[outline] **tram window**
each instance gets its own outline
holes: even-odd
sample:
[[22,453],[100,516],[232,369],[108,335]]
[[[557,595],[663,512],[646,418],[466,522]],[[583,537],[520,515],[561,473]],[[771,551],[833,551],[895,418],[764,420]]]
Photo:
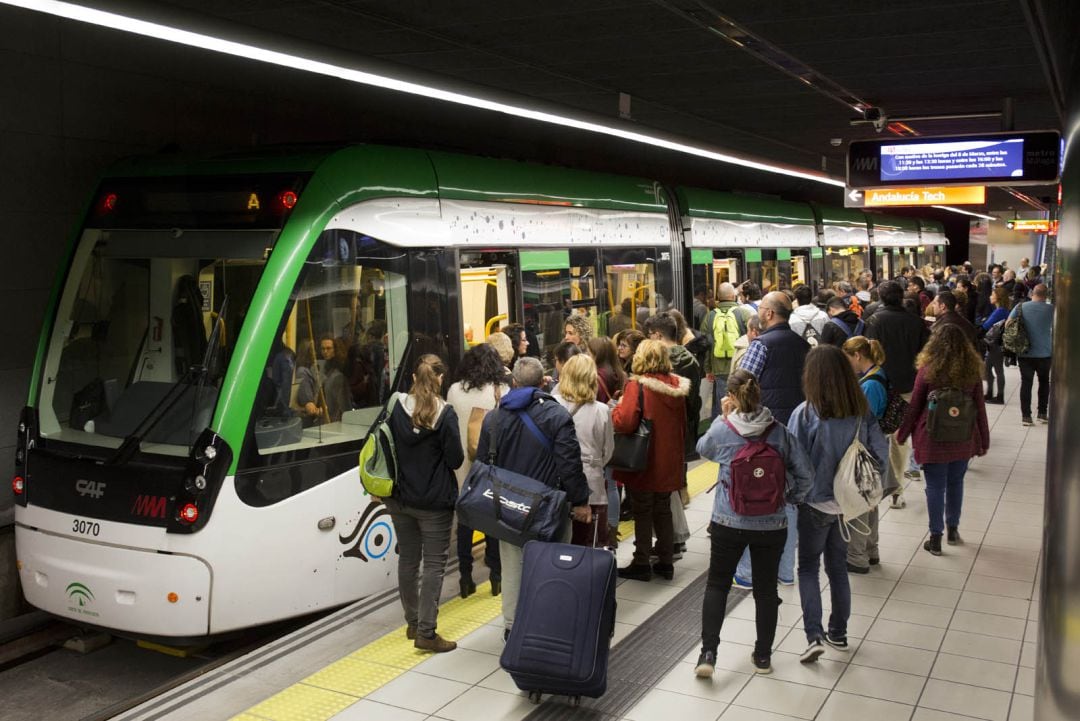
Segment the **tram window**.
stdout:
[[735,258],[716,258],[713,262],[713,272],[715,280],[714,287],[718,287],[722,283],[727,282],[737,286],[741,281],[738,271],[738,260]]
[[408,340],[406,294],[405,253],[368,237],[347,231],[327,231],[320,237],[304,265],[269,354],[253,413],[255,449],[264,462],[301,459],[312,452],[342,453],[355,451],[389,398],[391,386]]
[[516,264],[512,252],[484,252],[462,251],[460,255],[460,279],[462,313],[466,346],[483,343],[487,336],[513,321],[513,268]]
[[651,250],[633,250],[607,251],[603,253],[603,268],[607,298],[612,311],[607,324],[606,334],[612,336],[628,328],[640,329],[646,319],[660,310],[667,310],[667,301],[656,293],[656,269]]
[[857,247],[849,248],[832,248],[826,249],[826,264],[830,285],[842,281],[854,284],[859,274],[865,269],[870,268],[865,248]]
[[[273,246],[273,233],[218,231],[187,231],[179,244],[173,231],[86,231],[79,242],[61,299],[44,367],[40,412],[42,435],[62,441],[116,449],[139,426],[178,385],[183,386],[175,402],[144,434],[141,447],[144,452],[186,457],[191,443],[211,422],[219,386],[262,270],[265,248]],[[206,359],[212,363],[202,371]]]

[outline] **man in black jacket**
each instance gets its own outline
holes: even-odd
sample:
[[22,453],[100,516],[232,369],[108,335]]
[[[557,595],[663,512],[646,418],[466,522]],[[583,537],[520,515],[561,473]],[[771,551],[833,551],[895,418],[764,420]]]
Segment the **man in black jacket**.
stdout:
[[[488,459],[491,443],[495,443],[495,465],[542,482],[551,487],[563,489],[572,508],[573,519],[590,524],[593,516],[588,502],[590,490],[583,469],[580,449],[571,415],[552,396],[539,390],[545,376],[540,360],[526,356],[517,361],[513,369],[514,389],[502,396],[497,410],[486,414],[476,453],[476,459]],[[522,569],[522,548],[505,542],[499,542],[502,565],[502,607],[506,634],[512,626],[520,590]],[[563,542],[569,542],[572,526],[567,522],[561,532]]]
[[955,325],[961,329],[968,338],[974,348],[978,349],[978,334],[975,326],[957,311],[957,299],[951,291],[945,290],[937,294],[932,304],[934,307],[936,320],[931,328],[932,333],[936,333],[941,328],[947,325]]
[[[921,318],[903,309],[903,288],[894,280],[880,285],[879,292],[881,306],[868,322],[865,335],[881,343],[886,357],[883,366],[890,385],[906,400],[910,400],[916,374],[915,359],[929,337],[929,330]],[[892,478],[902,489],[904,474],[909,464],[910,445],[897,443],[894,435],[890,434],[889,439],[890,452],[888,473],[892,474]],[[902,508],[905,504],[899,492],[893,496],[893,507]],[[884,486],[894,485],[887,478]]]
[[851,337],[862,334],[864,327],[864,323],[855,312],[849,309],[847,301],[842,296],[835,296],[828,301],[827,310],[830,317],[829,322],[824,325],[820,342],[840,347]]

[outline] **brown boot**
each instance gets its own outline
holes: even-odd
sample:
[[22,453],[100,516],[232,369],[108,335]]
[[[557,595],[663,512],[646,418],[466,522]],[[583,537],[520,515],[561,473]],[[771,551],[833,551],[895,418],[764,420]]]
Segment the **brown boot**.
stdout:
[[417,636],[417,626],[409,624],[406,628],[406,638],[409,640],[415,640]]
[[457,648],[456,642],[446,640],[436,633],[432,638],[417,637],[414,642],[414,647],[421,650],[437,653],[441,653],[451,651]]

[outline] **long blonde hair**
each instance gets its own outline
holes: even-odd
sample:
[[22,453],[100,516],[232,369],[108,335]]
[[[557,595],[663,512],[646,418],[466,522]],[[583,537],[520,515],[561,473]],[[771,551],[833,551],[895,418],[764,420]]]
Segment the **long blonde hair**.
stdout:
[[853,356],[857,353],[868,359],[875,365],[880,366],[885,362],[886,358],[882,345],[875,339],[869,339],[864,336],[853,336],[843,343],[842,349],[848,356]]
[[412,421],[414,427],[432,429],[437,419],[440,405],[442,378],[446,372],[446,367],[438,356],[433,354],[425,354],[419,359],[414,374],[414,382],[410,393],[415,399]]
[[598,375],[595,361],[587,354],[580,354],[572,357],[563,365],[559,378],[558,392],[566,400],[572,403],[587,404],[596,400],[598,388]]

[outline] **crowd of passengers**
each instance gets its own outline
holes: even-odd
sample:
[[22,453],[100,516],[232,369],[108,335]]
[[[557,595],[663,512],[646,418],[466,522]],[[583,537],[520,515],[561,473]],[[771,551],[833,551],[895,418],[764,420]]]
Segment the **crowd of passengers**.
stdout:
[[[835,472],[854,438],[859,438],[880,469],[885,496],[893,509],[904,509],[904,488],[912,479],[924,480],[930,525],[924,550],[938,557],[963,540],[960,531],[964,477],[971,459],[986,454],[990,443],[985,404],[1004,400],[1002,329],[1008,318],[1020,318],[1029,340],[1028,350],[1019,354],[1021,423],[1030,426],[1033,377],[1039,377],[1037,419],[1047,423],[1053,307],[1039,270],[1024,262],[1018,272],[996,266],[974,275],[970,267],[906,269],[895,279],[875,284],[870,271],[815,294],[806,286],[763,294],[754,283],[719,284],[714,298],[698,293],[688,320],[672,307],[597,338],[590,318],[572,313],[565,317],[564,340],[552,350],[553,374],[533,355],[535,339],[521,325],[510,325],[467,350],[445,400],[440,394],[448,371],[440,357],[425,354],[415,366],[411,391],[400,394],[390,420],[400,459],[394,497],[385,499],[399,537],[399,586],[409,637],[419,649],[443,653],[457,646],[437,633],[438,604],[452,536],[455,500],[473,459],[495,457],[497,465],[565,490],[572,518],[557,540],[595,547],[615,547],[622,503],[634,525],[634,557],[617,575],[640,582],[673,579],[690,533],[686,520],[688,463],[701,457],[719,464],[709,531],[711,552],[702,616],[702,648],[695,673],[712,676],[729,590],[734,586],[753,590],[757,635],[751,661],[757,673],[769,673],[780,602],[776,585],[798,585],[807,644],[800,660],[811,664],[830,648],[846,652],[851,599],[848,573],[867,574],[879,561],[877,508],[858,519],[843,519],[833,491]],[[783,462],[786,488],[783,509],[763,515],[739,515],[729,492],[732,461],[747,443],[763,440]],[[522,548],[489,540],[483,552],[493,595],[500,595],[506,635],[513,624],[522,574]],[[936,392],[956,388],[973,401],[975,418],[969,438],[951,442],[934,440],[926,427]],[[653,422],[646,469],[635,474],[610,468],[615,434],[635,432],[642,417]],[[457,525],[461,597],[476,593],[472,530]],[[878,427],[895,395],[908,402],[895,433],[885,434]],[[824,619],[818,568],[823,564],[829,582],[830,612]],[[702,434],[701,417],[713,419]]]

